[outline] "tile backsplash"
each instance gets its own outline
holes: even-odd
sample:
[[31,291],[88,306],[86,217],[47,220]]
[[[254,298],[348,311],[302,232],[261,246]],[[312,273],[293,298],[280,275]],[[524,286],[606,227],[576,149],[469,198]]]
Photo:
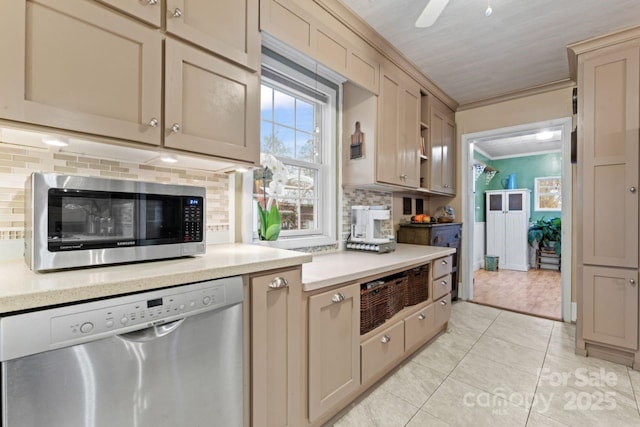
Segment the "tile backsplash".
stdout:
[[189,169],[154,166],[113,160],[90,156],[56,152],[50,149],[40,149],[14,145],[9,141],[0,141],[0,241],[24,239],[24,186],[26,178],[33,172],[52,172],[65,174],[139,180],[144,181],[202,186],[206,188],[207,202],[207,232],[228,232],[230,227],[229,196],[229,180],[226,174]]

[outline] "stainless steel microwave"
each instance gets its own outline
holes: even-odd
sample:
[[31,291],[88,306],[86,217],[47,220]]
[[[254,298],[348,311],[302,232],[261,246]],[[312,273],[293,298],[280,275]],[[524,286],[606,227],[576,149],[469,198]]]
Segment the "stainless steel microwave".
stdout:
[[32,270],[38,271],[178,257],[205,253],[206,244],[205,199],[205,189],[201,187],[42,173],[33,173],[27,180],[25,187],[25,261]]

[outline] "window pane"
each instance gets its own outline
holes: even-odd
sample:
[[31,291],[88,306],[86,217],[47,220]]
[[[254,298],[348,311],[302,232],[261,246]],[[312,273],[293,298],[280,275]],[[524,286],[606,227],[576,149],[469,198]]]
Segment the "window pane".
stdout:
[[274,93],[274,121],[277,123],[289,126],[290,127],[294,127],[294,111],[295,105],[294,98],[291,96],[283,93],[276,90]]
[[294,158],[295,152],[295,140],[294,131],[291,129],[286,127],[275,125],[274,130],[273,138],[270,142],[271,146],[271,153],[278,156]]
[[300,100],[296,100],[296,128],[299,130],[305,131],[309,133],[313,133],[314,129],[314,106],[307,102]]
[[269,153],[273,154],[273,147],[274,149],[273,142],[274,142],[273,135],[273,125],[269,122],[263,120],[261,123],[260,133],[261,149],[260,147],[261,152],[265,153]]
[[273,102],[273,90],[267,86],[261,85],[261,118],[272,121],[273,119],[273,108],[272,110]]
[[300,228],[303,230],[312,230],[318,228],[317,223],[317,216],[315,210],[316,200],[303,199],[300,204]]
[[315,148],[315,141],[314,134],[303,132],[296,132],[296,158],[310,163],[316,163]]
[[299,230],[298,223],[298,208],[296,199],[285,199],[279,202],[279,207],[281,218],[281,230]]

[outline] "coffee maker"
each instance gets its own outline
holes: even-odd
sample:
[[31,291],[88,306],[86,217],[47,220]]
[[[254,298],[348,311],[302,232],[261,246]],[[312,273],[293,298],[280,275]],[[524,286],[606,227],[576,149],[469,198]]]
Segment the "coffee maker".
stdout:
[[391,219],[391,212],[383,206],[353,206],[351,216],[351,233],[347,243],[346,249],[362,250],[380,253],[391,252],[395,250],[396,247],[394,238],[383,234],[382,223]]

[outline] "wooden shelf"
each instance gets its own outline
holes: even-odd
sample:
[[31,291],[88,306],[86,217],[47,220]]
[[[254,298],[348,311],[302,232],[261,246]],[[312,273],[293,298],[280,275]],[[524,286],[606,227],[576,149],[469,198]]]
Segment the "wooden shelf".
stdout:
[[420,126],[421,130],[425,129],[429,129],[429,125],[425,124],[427,123],[421,122],[420,121]]

